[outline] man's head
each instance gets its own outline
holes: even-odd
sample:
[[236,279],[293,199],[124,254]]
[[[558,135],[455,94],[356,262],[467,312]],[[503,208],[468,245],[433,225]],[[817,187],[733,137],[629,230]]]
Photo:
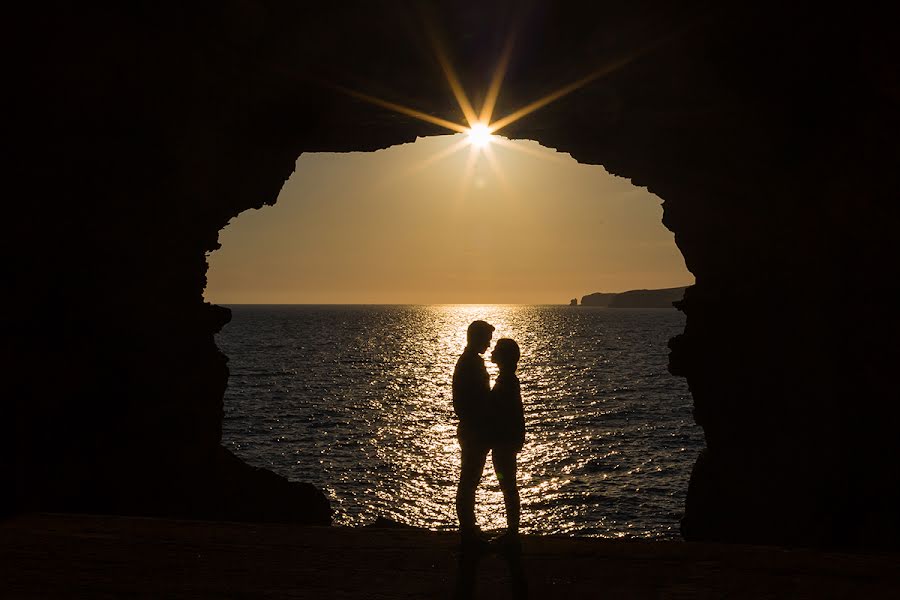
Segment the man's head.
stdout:
[[520,355],[520,350],[518,345],[514,340],[507,338],[500,338],[496,344],[491,354],[491,361],[495,363],[502,369],[515,371]]
[[492,334],[495,329],[492,325],[482,320],[476,320],[469,325],[467,329],[467,346],[480,354],[487,350],[490,344]]

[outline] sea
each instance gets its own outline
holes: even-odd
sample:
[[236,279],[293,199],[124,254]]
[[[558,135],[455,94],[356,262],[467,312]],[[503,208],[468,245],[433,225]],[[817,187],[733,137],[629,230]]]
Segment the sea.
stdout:
[[[703,443],[702,430],[693,422],[691,397],[685,380],[667,373],[667,340],[684,329],[684,315],[673,309],[615,309],[575,306],[497,305],[231,305],[232,320],[215,339],[229,359],[230,376],[224,402],[223,443],[246,462],[319,487],[331,498],[335,525],[363,526],[380,517],[431,530],[451,530],[457,528],[454,501],[460,458],[450,392],[454,365],[465,344],[466,326],[479,318],[495,325],[494,341],[504,336],[518,341],[522,354],[518,370],[526,416],[527,441],[518,458],[523,533],[623,538],[677,539],[690,472]],[[505,528],[503,498],[489,458],[477,496],[476,515],[483,531]],[[493,381],[497,367],[485,360]]]

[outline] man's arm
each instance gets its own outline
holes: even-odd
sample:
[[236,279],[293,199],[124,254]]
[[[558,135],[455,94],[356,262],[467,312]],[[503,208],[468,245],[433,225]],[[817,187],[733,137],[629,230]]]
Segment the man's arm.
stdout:
[[473,417],[479,406],[485,402],[490,392],[490,380],[486,369],[480,360],[465,357],[461,357],[456,366],[453,378],[453,404],[456,415],[461,419],[466,419]]

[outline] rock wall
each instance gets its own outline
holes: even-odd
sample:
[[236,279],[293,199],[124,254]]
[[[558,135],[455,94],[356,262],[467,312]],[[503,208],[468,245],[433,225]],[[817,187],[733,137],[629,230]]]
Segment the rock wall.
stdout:
[[834,11],[802,3],[533,2],[526,12],[520,3],[299,3],[282,0],[232,0],[220,3],[134,2],[108,6],[41,3],[16,16],[17,68],[11,163],[17,194],[6,212],[3,362],[10,372],[5,404],[3,477],[13,485],[6,510],[41,509],[326,522],[330,513],[322,493],[243,465],[219,446],[227,361],[212,341],[229,312],[203,302],[207,253],[217,248],[217,232],[240,211],[274,202],[298,155],[306,151],[374,150],[439,132],[438,128],[348,97],[333,88],[338,83],[456,120],[461,118],[432,55],[422,22],[434,22],[469,88],[482,93],[507,29],[514,22],[520,34],[496,113],[503,114],[591,72],[611,72],[504,130],[507,136],[534,139],[646,186],[665,200],[663,216],[697,281],[679,305],[688,316],[685,333],[671,341],[671,371],[688,379],[708,445],[692,474],[683,528],[686,538],[816,545],[896,545],[900,528],[896,386],[890,376],[897,361],[896,264],[890,258],[898,212],[896,40],[886,10],[861,5]]

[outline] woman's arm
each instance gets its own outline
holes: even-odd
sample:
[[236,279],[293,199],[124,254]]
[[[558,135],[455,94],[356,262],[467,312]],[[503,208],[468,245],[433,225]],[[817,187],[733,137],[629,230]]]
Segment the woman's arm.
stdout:
[[522,400],[520,384],[517,381],[515,392],[516,421],[517,429],[517,448],[520,451],[524,445],[525,437],[525,429],[524,408]]

